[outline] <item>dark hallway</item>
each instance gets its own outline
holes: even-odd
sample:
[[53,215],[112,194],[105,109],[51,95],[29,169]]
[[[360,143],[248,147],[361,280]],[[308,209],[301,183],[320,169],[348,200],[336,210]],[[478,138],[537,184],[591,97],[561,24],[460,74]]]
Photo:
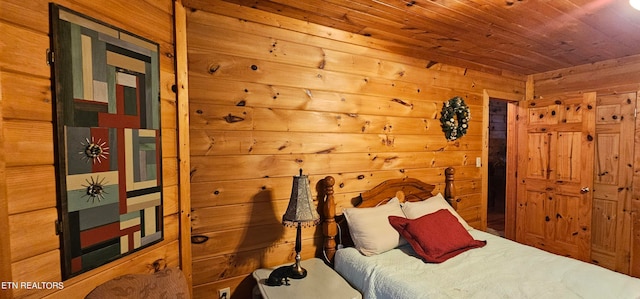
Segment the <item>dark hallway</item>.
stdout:
[[505,225],[505,197],[506,175],[506,159],[507,137],[507,102],[505,101],[490,99],[489,112],[490,119],[489,128],[489,153],[488,170],[489,184],[487,200],[488,200],[487,211],[487,231],[504,237]]

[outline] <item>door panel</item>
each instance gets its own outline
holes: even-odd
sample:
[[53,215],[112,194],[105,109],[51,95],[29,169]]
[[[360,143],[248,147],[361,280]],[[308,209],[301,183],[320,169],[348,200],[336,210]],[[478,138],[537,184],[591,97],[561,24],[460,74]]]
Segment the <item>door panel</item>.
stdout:
[[580,150],[582,132],[559,132],[556,139],[558,144],[553,148],[556,148],[557,160],[555,165],[557,165],[556,180],[567,182],[580,183],[580,162],[581,155]]
[[[576,246],[575,250],[580,249],[580,232],[582,229],[580,223],[585,221],[581,218],[586,215],[581,215],[582,208],[581,196],[577,196],[568,194],[558,194],[556,193],[554,202],[555,204],[555,209],[554,241],[557,242],[562,243],[563,247],[571,248]],[[577,253],[571,254],[576,255]]]
[[595,121],[595,92],[571,97],[563,96],[526,101],[522,113],[527,116],[526,124],[520,127],[519,135],[526,139],[519,143],[517,214],[516,219],[516,241],[541,248],[556,253],[587,261],[590,257],[591,211],[593,172]]
[[604,186],[613,186],[617,185],[619,180],[620,152],[620,132],[610,133],[605,133],[602,127],[597,124],[596,152],[595,165],[595,171],[594,184],[601,184]]
[[529,153],[527,164],[527,170],[528,178],[533,179],[546,179],[548,171],[549,161],[549,142],[550,136],[546,133],[532,133],[528,135],[528,148],[533,149]]
[[597,96],[596,108],[596,142],[592,223],[592,261],[610,269],[625,273],[630,273],[631,241],[632,237],[631,230],[632,221],[631,196],[634,156],[635,113],[636,101],[636,93]]
[[530,242],[540,242],[544,240],[545,236],[545,222],[535,221],[533,220],[543,218],[546,216],[546,204],[547,194],[543,191],[538,191],[528,190],[526,194],[527,198],[524,204],[520,205],[521,209],[520,214],[524,215],[524,220],[531,220],[523,225],[524,230],[523,235]]
[[609,268],[615,265],[615,260],[613,257],[614,254],[607,254],[608,252],[615,253],[616,243],[616,239],[615,237],[617,229],[617,217],[618,205],[616,201],[609,200],[605,200],[598,198],[594,195],[593,211],[592,258],[598,263]]

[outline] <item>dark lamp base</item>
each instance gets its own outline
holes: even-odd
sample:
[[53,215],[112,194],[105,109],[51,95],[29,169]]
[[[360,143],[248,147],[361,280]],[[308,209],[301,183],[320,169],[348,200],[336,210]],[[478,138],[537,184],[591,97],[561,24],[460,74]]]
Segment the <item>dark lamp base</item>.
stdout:
[[301,279],[306,277],[307,275],[307,270],[301,267],[297,264],[295,264],[291,266],[290,273],[289,272],[290,276],[289,277],[293,279]]

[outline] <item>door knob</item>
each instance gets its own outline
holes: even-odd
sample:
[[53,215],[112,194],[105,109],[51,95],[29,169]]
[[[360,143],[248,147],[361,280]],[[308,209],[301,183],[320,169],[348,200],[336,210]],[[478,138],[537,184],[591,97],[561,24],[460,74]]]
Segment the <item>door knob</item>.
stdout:
[[587,193],[590,191],[589,187],[582,187],[580,191],[582,194]]

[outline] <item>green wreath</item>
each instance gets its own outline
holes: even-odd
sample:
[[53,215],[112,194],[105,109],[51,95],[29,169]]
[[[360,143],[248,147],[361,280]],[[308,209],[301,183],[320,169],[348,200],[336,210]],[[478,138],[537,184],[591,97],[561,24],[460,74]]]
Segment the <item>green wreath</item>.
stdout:
[[461,137],[467,133],[470,117],[470,110],[461,97],[456,96],[443,104],[440,121],[441,122],[441,126],[447,140],[452,141]]

